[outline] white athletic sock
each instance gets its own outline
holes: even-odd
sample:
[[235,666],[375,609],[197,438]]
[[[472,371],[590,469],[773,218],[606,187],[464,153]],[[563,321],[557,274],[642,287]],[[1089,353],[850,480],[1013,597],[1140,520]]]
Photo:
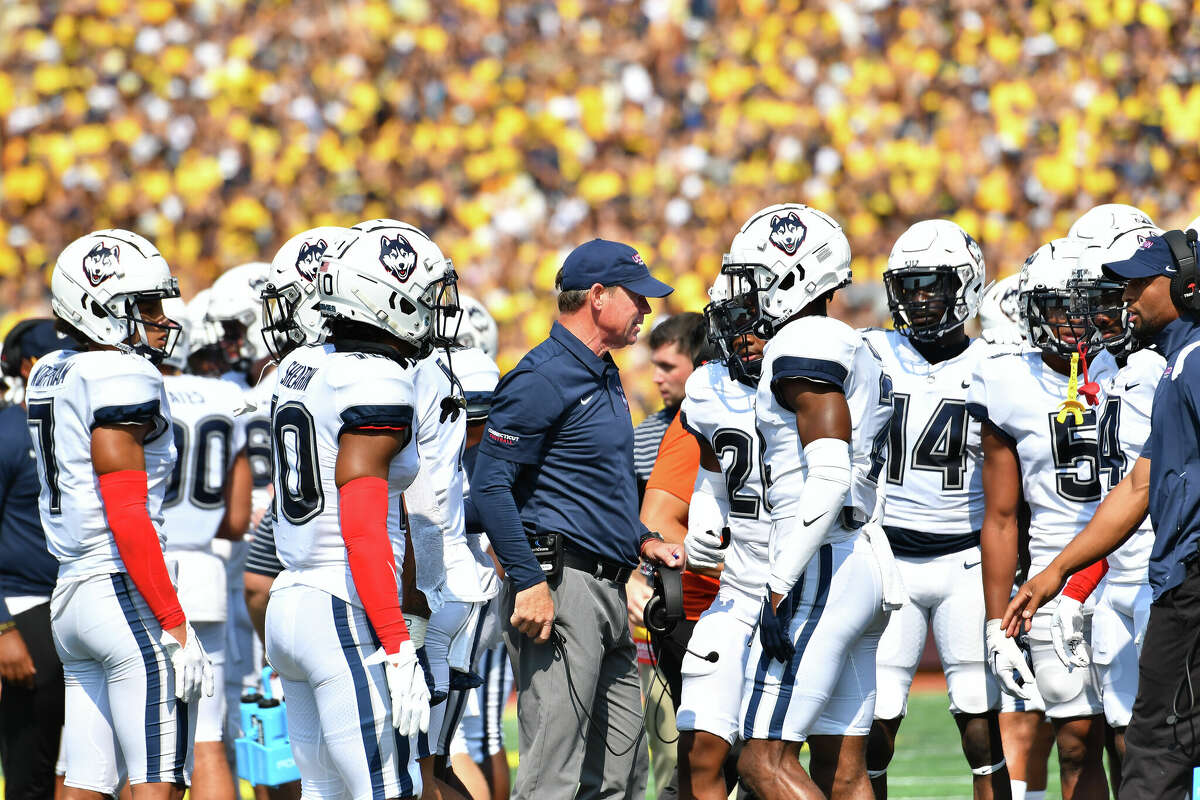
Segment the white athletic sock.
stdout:
[[1025,800],[1044,800],[1046,792],[1046,790],[1030,790],[1025,793]]
[[1027,800],[1026,782],[1022,780],[1010,780],[1010,785],[1012,800]]

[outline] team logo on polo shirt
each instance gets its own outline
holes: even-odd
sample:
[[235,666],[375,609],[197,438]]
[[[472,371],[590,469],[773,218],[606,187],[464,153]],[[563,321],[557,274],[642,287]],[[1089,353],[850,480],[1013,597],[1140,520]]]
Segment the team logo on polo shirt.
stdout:
[[389,237],[385,234],[381,236],[379,262],[399,281],[406,281],[415,266],[417,255],[415,250],[406,238],[398,233],[393,237]]
[[110,247],[100,240],[84,257],[82,263],[82,269],[92,287],[97,287],[115,274],[119,259],[119,247],[116,243]]
[[486,429],[486,434],[490,440],[497,444],[511,447],[516,445],[519,441],[519,436],[502,432],[490,427]]

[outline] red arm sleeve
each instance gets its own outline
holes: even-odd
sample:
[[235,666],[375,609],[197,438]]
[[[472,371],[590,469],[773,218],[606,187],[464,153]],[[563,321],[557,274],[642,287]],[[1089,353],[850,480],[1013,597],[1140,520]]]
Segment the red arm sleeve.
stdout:
[[1101,559],[1090,566],[1074,574],[1068,582],[1062,593],[1066,596],[1075,599],[1081,603],[1085,602],[1108,571],[1107,559]]
[[163,629],[168,630],[185,622],[185,617],[166,567],[156,529],[150,519],[147,506],[148,494],[148,477],[144,470],[123,470],[99,476],[100,493],[104,504],[106,517],[120,556],[128,574]]
[[386,653],[395,654],[409,635],[401,610],[395,561],[387,530],[388,486],[386,479],[371,477],[361,477],[348,482],[339,489],[339,510],[343,541],[346,546],[351,576],[368,618]]

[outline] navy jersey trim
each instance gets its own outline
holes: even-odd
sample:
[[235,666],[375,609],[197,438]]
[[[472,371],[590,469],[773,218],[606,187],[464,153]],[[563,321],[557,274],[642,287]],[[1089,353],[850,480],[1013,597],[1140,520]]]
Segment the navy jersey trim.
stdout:
[[352,405],[341,412],[340,417],[342,424],[338,435],[357,429],[405,429],[411,427],[413,419],[413,408],[409,405],[388,404]]
[[941,556],[963,551],[978,546],[980,539],[980,531],[949,535],[933,534],[895,526],[884,525],[884,529],[894,555],[902,557],[924,557]]
[[844,384],[848,374],[848,369],[839,363],[823,359],[789,356],[781,356],[774,361],[770,387],[777,401],[786,408],[790,406],[783,399],[780,389],[781,382],[789,379],[802,378],[832,385],[844,393]]
[[978,403],[967,402],[966,407],[968,414],[973,418],[986,425],[988,429],[994,432],[1011,446],[1015,447],[1017,443],[1014,437],[989,418],[986,407]]
[[159,398],[137,404],[106,406],[95,410],[92,429],[103,425],[124,424],[147,424],[156,423],[161,416]]

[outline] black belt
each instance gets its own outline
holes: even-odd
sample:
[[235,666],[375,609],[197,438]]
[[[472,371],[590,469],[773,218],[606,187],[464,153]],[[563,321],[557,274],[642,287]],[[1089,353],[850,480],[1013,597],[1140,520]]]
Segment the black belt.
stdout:
[[625,583],[633,572],[632,568],[618,565],[602,560],[597,557],[574,550],[565,550],[563,563],[567,567],[584,572],[600,580],[606,580],[618,583]]

